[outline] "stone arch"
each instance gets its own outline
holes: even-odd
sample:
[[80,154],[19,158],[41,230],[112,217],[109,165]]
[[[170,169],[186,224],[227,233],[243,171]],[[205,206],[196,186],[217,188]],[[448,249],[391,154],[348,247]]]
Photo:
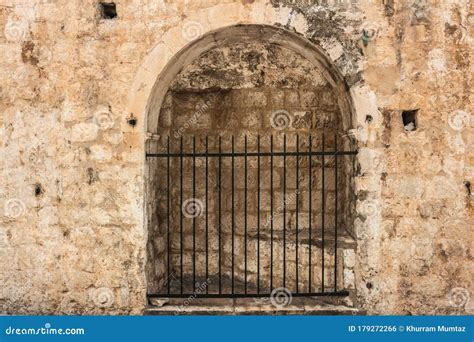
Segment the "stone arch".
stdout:
[[[267,25],[245,25],[239,24],[216,29],[201,36],[197,39],[185,45],[173,54],[173,50],[178,48],[171,49],[162,42],[150,53],[149,59],[159,59],[159,65],[151,73],[146,66],[142,68],[144,78],[140,79],[139,91],[144,91],[148,89],[149,93],[147,97],[138,96],[142,100],[140,111],[131,107],[130,112],[144,113],[143,121],[147,140],[153,141],[158,132],[160,111],[166,94],[171,84],[178,74],[200,56],[210,50],[235,43],[240,43],[253,40],[266,41],[300,55],[319,69],[326,82],[332,87],[341,116],[342,131],[346,132],[354,128],[355,112],[348,86],[343,76],[323,50],[298,33],[279,27]],[[149,203],[157,200],[147,183],[147,194],[148,200],[145,204],[146,225],[150,224],[150,215],[157,207],[157,203]],[[163,272],[163,265],[159,265],[148,262],[146,273]],[[148,242],[148,249],[153,249],[153,243]],[[156,290],[156,284],[152,284],[152,291]],[[158,266],[159,270],[149,270]],[[348,143],[352,139],[347,139],[343,142]],[[151,87],[153,77],[156,77]],[[145,141],[146,146],[150,145]],[[348,148],[349,144],[343,147]],[[146,178],[151,175],[147,174]]]
[[217,47],[238,42],[251,41],[257,39],[265,41],[270,41],[274,44],[296,52],[318,67],[326,80],[333,88],[338,100],[343,120],[342,124],[345,131],[353,128],[353,122],[354,112],[351,97],[348,91],[348,87],[342,75],[322,49],[297,33],[283,28],[267,25],[235,25],[222,28],[206,33],[198,39],[186,45],[175,55],[171,57],[172,52],[164,46],[160,46],[157,52],[164,58],[169,60],[158,76],[153,86],[145,109],[145,131],[149,134],[155,134],[158,126],[159,110],[171,82],[182,69],[203,53]]

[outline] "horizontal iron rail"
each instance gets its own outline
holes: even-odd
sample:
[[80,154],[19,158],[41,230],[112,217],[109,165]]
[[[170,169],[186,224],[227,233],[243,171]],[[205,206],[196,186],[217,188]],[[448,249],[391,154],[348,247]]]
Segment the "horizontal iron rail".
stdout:
[[300,152],[246,152],[238,152],[232,153],[224,152],[220,153],[216,152],[190,153],[147,153],[146,156],[147,158],[158,157],[158,158],[163,157],[205,157],[244,157],[271,156],[275,157],[282,156],[330,156],[338,155],[336,156],[345,155],[357,155],[358,151],[320,151],[306,152],[302,151]]
[[[150,298],[186,298],[190,297],[201,298],[250,298],[269,297],[273,294],[269,293],[235,293],[231,294],[221,293],[207,293],[206,294],[204,290],[203,293],[197,291],[194,293],[182,294],[178,293],[164,294],[148,294],[147,297]],[[348,296],[350,292],[346,291],[339,291],[335,292],[321,292],[295,293],[291,293],[292,297],[302,297],[337,296]]]

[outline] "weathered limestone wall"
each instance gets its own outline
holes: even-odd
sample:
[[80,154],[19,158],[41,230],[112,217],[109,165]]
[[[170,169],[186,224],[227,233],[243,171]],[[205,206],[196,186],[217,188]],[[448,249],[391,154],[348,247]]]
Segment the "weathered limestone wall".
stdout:
[[[474,157],[472,153],[473,70],[472,61],[474,4],[464,1],[336,1],[275,1],[259,0],[145,1],[141,2],[117,1],[118,19],[101,20],[96,1],[60,0],[1,0],[0,5],[0,157],[0,303],[2,313],[140,313],[146,305],[146,248],[148,235],[145,202],[145,141],[155,129],[147,124],[153,87],[164,67],[180,49],[210,31],[238,24],[262,24],[282,27],[310,40],[332,61],[346,81],[354,107],[351,127],[358,142],[357,212],[354,224],[358,248],[353,264],[359,306],[373,313],[443,313],[456,314],[474,312],[472,303],[463,299],[474,293],[471,185]],[[417,110],[417,130],[407,132],[400,118],[403,110]]]

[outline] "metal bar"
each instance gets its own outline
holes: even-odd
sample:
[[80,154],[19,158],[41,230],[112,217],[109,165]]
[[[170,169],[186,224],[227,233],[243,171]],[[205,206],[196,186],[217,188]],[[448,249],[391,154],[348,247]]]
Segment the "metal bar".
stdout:
[[[334,262],[334,290],[336,293],[337,289],[337,262],[338,234],[338,156],[334,156],[335,162],[334,170],[335,176],[335,226],[334,239],[335,243]],[[334,140],[335,150],[337,151],[338,146],[337,141],[337,134],[336,132],[334,136]]]
[[221,260],[221,192],[222,188],[221,177],[222,150],[221,145],[221,136],[219,136],[219,148],[218,171],[218,249],[219,247],[218,256],[218,263],[219,285],[219,293],[222,293],[222,283]]
[[271,135],[270,140],[270,153],[271,151],[270,158],[270,216],[271,214],[270,221],[271,236],[270,243],[270,291],[274,290],[273,289],[273,232],[274,234],[273,227],[273,219],[274,221],[273,212],[273,135]]
[[247,175],[248,177],[247,170],[248,164],[247,151],[247,135],[245,135],[244,146],[244,158],[245,156],[244,163],[244,292],[247,293]]
[[[206,237],[205,246],[205,260],[206,266],[205,264],[206,272],[206,282],[210,281],[209,280],[209,262],[208,258],[209,254],[209,248],[208,243],[209,245],[208,230],[208,207],[209,209],[208,200],[208,158],[206,154],[205,163],[205,178],[206,176],[205,183],[205,201],[206,209],[205,207],[206,212],[205,221],[205,233]],[[206,136],[205,144],[206,152],[207,154],[208,150],[208,136]],[[209,292],[209,286],[206,286],[206,294],[210,293]]]
[[[170,282],[171,278],[170,267],[170,248],[171,250],[170,243],[170,215],[171,217],[170,208],[170,159],[168,156],[167,161],[167,292],[169,295],[170,291]],[[168,135],[167,142],[167,150],[169,154],[170,152],[170,139]]]
[[260,291],[260,135],[258,135],[257,138],[257,149],[258,153],[257,162],[257,293],[261,292]]
[[[150,298],[186,298],[190,297],[199,298],[229,298],[229,294],[219,294],[215,293],[209,294],[195,292],[197,293],[183,294],[148,294],[147,297]],[[324,297],[348,296],[350,292],[346,291],[340,291],[336,292],[323,292],[325,293],[317,292],[292,293],[292,297],[305,297],[326,296]],[[270,297],[272,293],[259,293],[261,294],[253,293],[236,293],[231,297],[236,298],[251,298]]]
[[[273,156],[278,157],[286,156],[290,157],[299,155],[300,156],[307,156],[309,155],[316,156],[353,155],[357,155],[358,151],[324,151],[304,152],[302,151],[298,152],[291,151],[287,152],[273,152]],[[174,157],[192,157],[194,153],[188,153],[185,152],[181,153],[147,153],[146,156],[147,158]],[[200,153],[197,153],[196,157],[232,157],[232,153],[225,152],[221,153],[211,152],[204,152]],[[258,152],[248,152],[247,155],[249,157],[256,157],[260,155],[262,157],[270,157],[272,153],[268,152],[261,152],[259,155]],[[246,153],[242,152],[235,152],[234,157],[244,157]]]
[[[192,220],[193,228],[193,292],[195,291],[196,285],[196,213],[193,213],[193,222]],[[193,198],[195,202],[196,200],[196,159],[195,155],[196,149],[196,140],[194,135],[193,137],[193,156],[192,160],[193,166]]]
[[[183,282],[184,284],[183,277],[183,157],[181,154],[180,159],[180,292],[183,293]],[[182,155],[183,149],[183,136],[181,136],[180,141],[180,149]]]
[[[299,164],[299,155],[297,155],[296,158],[296,226],[295,231],[296,235],[295,240],[296,240],[295,251],[295,257],[296,261],[295,263],[296,283],[296,292],[299,292],[299,268],[298,255],[298,251],[299,217]],[[296,138],[296,146],[297,154],[299,151],[299,136],[297,133]]]
[[283,287],[286,287],[286,155],[287,157],[286,150],[286,134],[284,134],[284,143],[283,147],[284,151],[283,160],[283,171],[284,175],[283,176]]
[[[326,156],[322,155],[322,200],[321,223],[321,260],[322,258],[321,265],[321,292],[324,292],[325,282],[324,276],[325,270],[325,259],[324,255],[325,249],[325,211],[325,157]],[[325,136],[323,131],[322,138],[322,149],[324,152],[325,146]]]
[[[312,159],[310,153],[308,157],[309,159],[308,165],[309,171],[308,180],[309,214],[308,212],[309,220],[309,228],[308,226],[309,234],[309,273],[308,277],[309,281],[308,291],[312,293]],[[309,135],[309,153],[312,149],[312,137],[313,136]]]
[[235,168],[234,151],[235,153],[234,146],[234,136],[232,136],[232,176],[231,178],[232,182],[231,186],[232,186],[231,194],[232,200],[232,214],[231,212],[232,218],[231,217],[232,223],[231,222],[232,227],[232,253],[231,257],[232,261],[232,287],[231,291],[233,295],[234,293],[234,252],[235,244],[234,246],[235,232],[235,222],[234,209],[235,205],[234,198],[235,194],[234,193],[235,179],[234,181],[235,173]]

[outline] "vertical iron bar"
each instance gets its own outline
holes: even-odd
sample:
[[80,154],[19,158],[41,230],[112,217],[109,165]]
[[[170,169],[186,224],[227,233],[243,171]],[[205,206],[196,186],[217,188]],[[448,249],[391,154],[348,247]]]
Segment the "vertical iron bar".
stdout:
[[273,289],[273,219],[274,221],[273,212],[273,135],[271,135],[270,138],[270,150],[271,154],[270,159],[270,216],[270,230],[271,228],[270,251],[270,291],[274,290]]
[[222,292],[221,261],[221,192],[222,188],[221,177],[221,164],[222,160],[221,153],[222,155],[221,142],[221,136],[219,136],[219,147],[218,170],[218,223],[218,249],[219,247],[218,256],[218,263],[219,285],[219,294],[223,293]]
[[309,171],[308,183],[309,211],[308,215],[309,217],[309,233],[308,231],[309,237],[309,273],[308,277],[309,281],[309,288],[308,290],[310,294],[312,291],[312,159],[311,155],[312,149],[312,137],[313,136],[309,135],[309,157],[308,155],[309,161],[308,165]]
[[337,138],[337,131],[334,136],[335,154],[335,190],[335,229],[334,236],[335,240],[334,265],[334,292],[337,292],[337,259],[338,237],[338,157],[337,153],[338,149]]
[[[321,246],[322,244],[321,253],[322,262],[321,271],[321,292],[324,293],[325,283],[324,275],[325,271],[325,255],[324,257],[325,249],[325,157],[322,153],[322,201],[321,224]],[[323,131],[322,138],[322,152],[326,151],[325,150],[325,136]]]
[[284,152],[283,159],[283,171],[284,175],[283,176],[283,287],[286,287],[286,134],[284,134],[284,141],[283,148]]
[[167,142],[167,291],[169,295],[170,293],[170,280],[171,276],[170,271],[170,138],[168,135]]
[[299,136],[297,133],[296,138],[296,153],[297,151],[296,160],[296,234],[295,241],[296,239],[295,253],[295,257],[296,261],[295,265],[296,277],[296,293],[300,292],[299,291],[299,268],[298,255],[298,251],[299,217],[299,164]]
[[[206,283],[210,282],[209,281],[209,272],[208,267],[209,263],[208,256],[208,240],[209,242],[208,235],[208,207],[209,209],[208,200],[208,136],[206,136],[206,144],[205,171],[205,198],[206,204],[205,231],[206,236],[205,247],[205,252],[206,266],[205,264],[206,270]],[[209,292],[209,286],[206,286],[206,294],[210,293]]]
[[257,138],[257,293],[260,293],[260,135],[258,135]]
[[183,293],[183,285],[184,281],[183,276],[183,136],[181,136],[180,141],[180,291],[182,295]]
[[247,135],[245,135],[244,146],[245,153],[244,160],[244,291],[246,295],[247,293],[247,165],[248,161],[247,154]]
[[[194,293],[196,286],[196,213],[193,213],[193,223],[192,221],[193,227],[193,293]],[[193,166],[193,198],[195,202],[196,200],[196,157],[195,159],[196,151],[196,140],[194,135],[193,137],[193,156],[192,160]]]
[[232,188],[231,192],[232,200],[232,214],[231,212],[232,218],[232,256],[231,254],[232,262],[232,294],[234,294],[234,251],[235,225],[234,208],[235,204],[234,199],[234,181],[235,183],[234,176],[235,167],[234,152],[235,154],[234,147],[234,136],[232,136],[232,175],[231,180],[232,178],[232,185],[231,183]]

